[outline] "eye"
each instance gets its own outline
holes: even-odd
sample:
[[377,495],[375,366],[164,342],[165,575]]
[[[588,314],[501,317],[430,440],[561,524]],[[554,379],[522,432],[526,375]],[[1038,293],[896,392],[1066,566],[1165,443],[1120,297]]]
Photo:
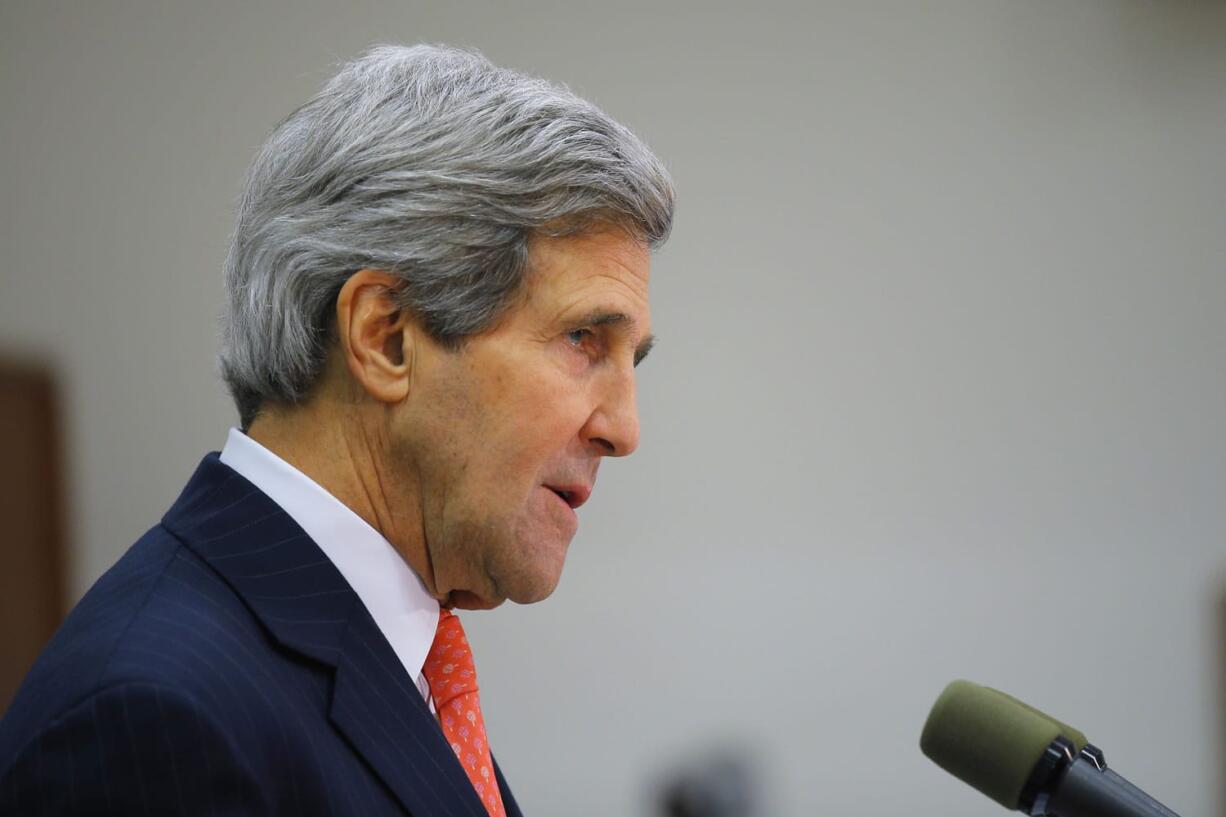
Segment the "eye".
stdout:
[[570,330],[566,335],[568,342],[575,347],[579,347],[587,340],[593,336],[592,330],[585,328]]
[[589,362],[593,362],[602,357],[604,353],[603,338],[590,327],[569,330],[563,336],[565,345]]

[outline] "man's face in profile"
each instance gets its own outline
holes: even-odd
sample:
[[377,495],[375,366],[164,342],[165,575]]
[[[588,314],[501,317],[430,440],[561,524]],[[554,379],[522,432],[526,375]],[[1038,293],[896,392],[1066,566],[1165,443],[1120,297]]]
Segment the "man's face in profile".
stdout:
[[601,456],[626,456],[636,449],[639,435],[634,368],[651,344],[648,298],[649,249],[620,230],[610,229],[562,238],[534,238],[530,244],[528,271],[521,293],[493,329],[467,340],[460,352],[450,352],[429,341],[415,350],[407,412],[397,420],[396,458],[419,485],[423,533],[436,591],[458,607],[492,607],[507,599],[526,604],[549,596],[558,582],[569,543],[577,530],[576,510],[593,490]]

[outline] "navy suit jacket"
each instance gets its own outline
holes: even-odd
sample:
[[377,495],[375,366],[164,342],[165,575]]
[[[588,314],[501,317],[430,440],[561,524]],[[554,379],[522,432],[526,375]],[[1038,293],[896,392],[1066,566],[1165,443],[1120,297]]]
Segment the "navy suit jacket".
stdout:
[[[323,552],[281,508],[212,453],[206,457],[169,513],[96,583],[69,616],[31,670],[0,725],[0,815],[390,815],[487,817],[484,809],[424,700],[362,603]],[[522,816],[496,764],[496,776],[509,817]]]

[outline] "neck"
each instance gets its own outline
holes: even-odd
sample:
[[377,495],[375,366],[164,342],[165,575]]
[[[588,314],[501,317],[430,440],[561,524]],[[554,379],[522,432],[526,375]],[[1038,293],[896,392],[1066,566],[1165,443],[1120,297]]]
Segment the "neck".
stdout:
[[335,403],[323,395],[315,395],[306,404],[292,407],[268,407],[254,420],[247,432],[248,436],[317,483],[375,529],[394,547],[431,593],[436,594],[433,572],[422,536],[422,520],[418,492],[414,486],[390,482],[379,475],[395,474],[386,461],[389,450],[385,434],[369,419],[370,407]]

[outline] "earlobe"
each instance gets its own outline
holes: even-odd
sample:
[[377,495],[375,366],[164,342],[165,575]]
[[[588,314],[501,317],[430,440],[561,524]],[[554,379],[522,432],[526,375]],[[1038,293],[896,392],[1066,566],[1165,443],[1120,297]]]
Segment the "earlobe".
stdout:
[[383,271],[363,269],[350,276],[339,292],[336,305],[338,339],[348,370],[363,390],[376,400],[386,403],[399,403],[407,397],[411,372],[413,333],[408,311],[398,307],[394,295],[399,279]]

